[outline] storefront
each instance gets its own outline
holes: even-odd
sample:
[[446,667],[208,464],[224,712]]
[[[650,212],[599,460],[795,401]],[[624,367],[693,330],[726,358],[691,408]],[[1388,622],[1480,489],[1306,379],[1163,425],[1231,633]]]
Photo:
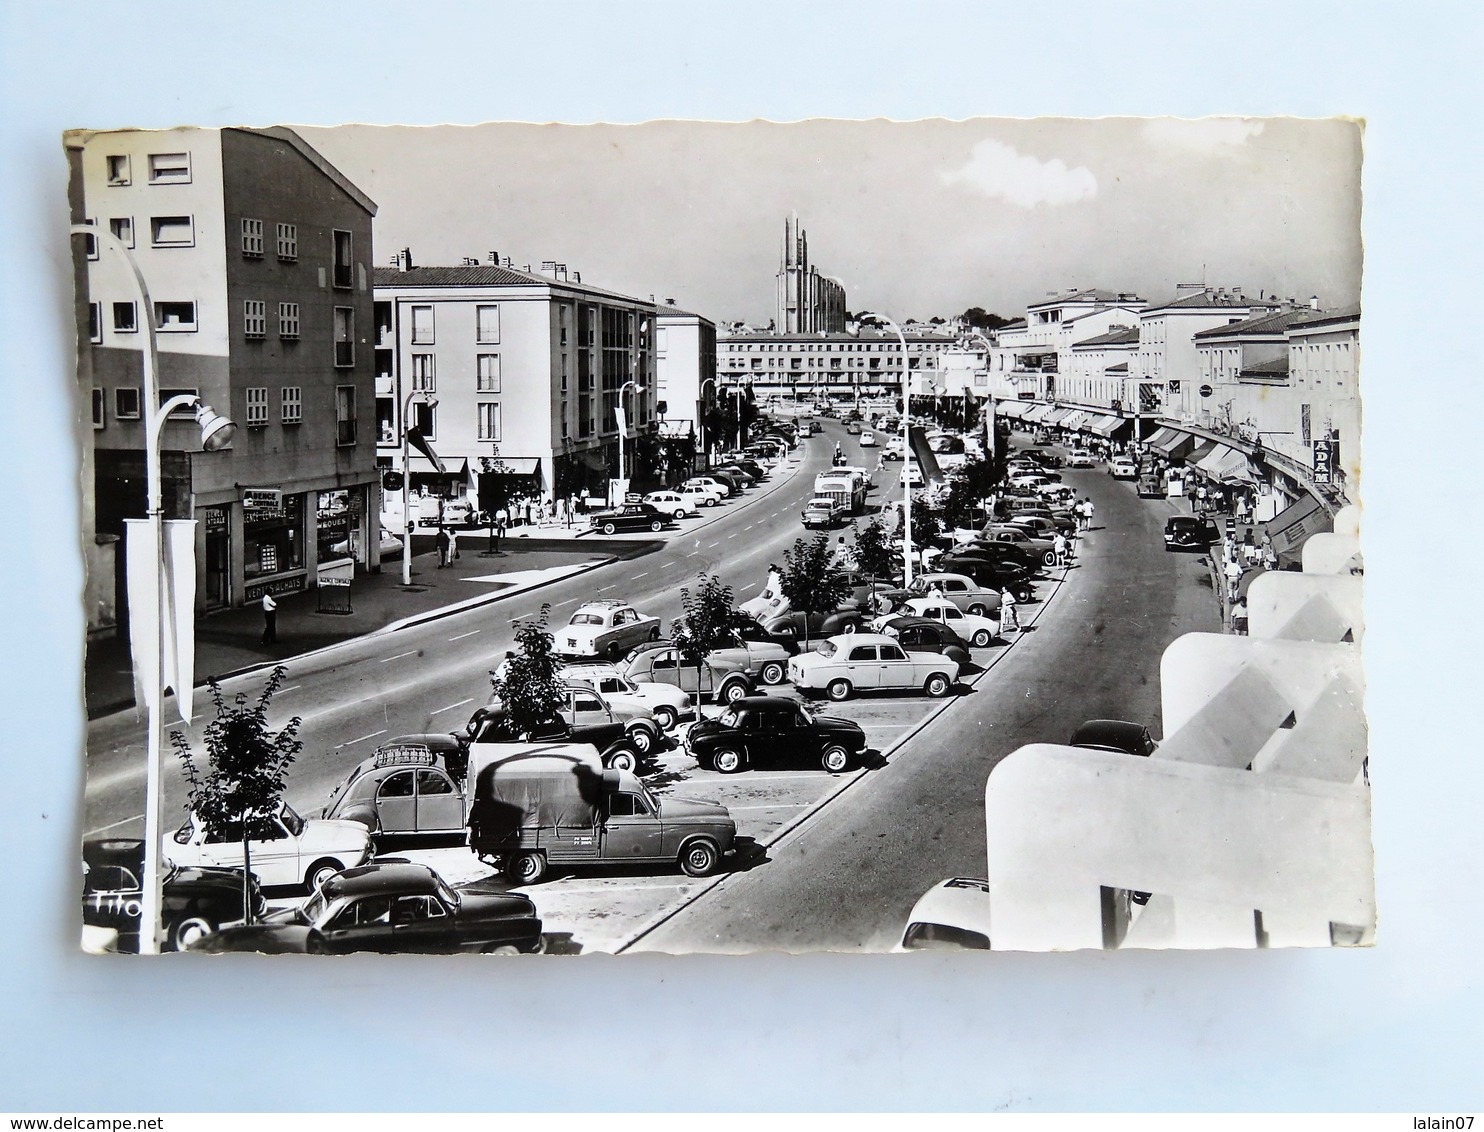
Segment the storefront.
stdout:
[[201,521],[204,531],[204,584],[205,606],[208,611],[226,608],[232,604],[231,508],[227,505],[201,507]]
[[359,563],[364,560],[360,537],[364,526],[363,521],[365,492],[363,488],[330,490],[316,493],[316,559],[319,564],[349,557]]
[[301,591],[306,586],[306,493],[283,493],[270,489],[245,489],[243,495],[243,574],[246,585],[244,599],[249,602],[259,599],[266,593],[280,594]]

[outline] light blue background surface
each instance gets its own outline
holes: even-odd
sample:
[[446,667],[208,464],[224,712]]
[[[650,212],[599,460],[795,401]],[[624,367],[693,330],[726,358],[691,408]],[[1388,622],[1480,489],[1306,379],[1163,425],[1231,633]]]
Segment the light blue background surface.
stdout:
[[[830,5],[559,4],[548,7],[299,3],[101,5],[3,2],[2,361],[7,427],[0,774],[0,1110],[709,1109],[782,1108],[1464,1110],[1480,1108],[1480,750],[1478,716],[1480,327],[1480,7],[1466,2],[1396,6],[1290,3]],[[81,657],[71,315],[62,130],[74,126],[694,118],[1163,114],[1366,116],[1364,358],[1369,683],[1381,945],[1370,952],[618,959],[507,963],[386,961],[146,963],[88,958],[76,953],[76,850],[81,786]]]

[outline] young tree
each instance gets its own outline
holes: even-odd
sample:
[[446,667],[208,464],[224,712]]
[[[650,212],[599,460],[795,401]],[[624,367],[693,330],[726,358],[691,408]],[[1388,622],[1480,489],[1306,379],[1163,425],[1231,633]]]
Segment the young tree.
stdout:
[[771,565],[770,570],[778,574],[783,595],[788,599],[791,609],[802,614],[804,619],[804,640],[808,643],[810,619],[836,610],[849,591],[846,579],[834,563],[828,537],[821,536],[811,540],[797,539],[790,550],[785,550],[783,566]]
[[189,787],[188,806],[211,837],[241,839],[243,854],[243,903],[248,922],[252,921],[250,840],[270,836],[281,802],[287,770],[303,746],[298,734],[302,721],[297,715],[276,732],[267,721],[268,706],[288,673],[281,664],[272,670],[258,698],[250,703],[247,692],[238,692],[229,705],[216,679],[208,683],[216,715],[204,728],[203,738],[207,753],[207,767],[197,765],[190,743],[180,731],[171,731],[171,742],[183,766]]
[[505,707],[509,729],[517,736],[529,735],[559,715],[567,700],[566,683],[561,674],[562,663],[555,653],[553,636],[546,628],[551,607],[548,602],[542,606],[537,620],[515,622],[516,652],[491,680],[492,688]]
[[855,558],[861,570],[872,579],[872,608],[875,608],[876,578],[894,578],[895,565],[889,536],[879,516],[875,516],[856,531],[854,548]]
[[683,586],[680,592],[683,617],[672,621],[671,640],[697,671],[697,688],[701,686],[700,676],[702,663],[710,652],[730,641],[735,614],[732,589],[715,576],[701,571],[698,576],[698,585],[695,591]]

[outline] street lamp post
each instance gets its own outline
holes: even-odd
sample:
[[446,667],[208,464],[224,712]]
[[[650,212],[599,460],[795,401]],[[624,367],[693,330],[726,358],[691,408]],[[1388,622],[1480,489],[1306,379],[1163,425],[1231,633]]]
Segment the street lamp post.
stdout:
[[701,426],[700,433],[702,442],[703,458],[703,466],[709,468],[711,463],[710,456],[711,439],[709,427],[706,422],[708,414],[706,397],[705,392],[708,385],[712,386],[714,391],[717,386],[716,378],[707,378],[702,381],[699,392],[698,415]]
[[404,399],[401,420],[402,431],[401,462],[402,484],[401,488],[403,521],[402,576],[402,586],[411,586],[412,537],[417,523],[410,513],[410,443],[408,418],[413,400],[420,397],[432,408],[437,406],[437,400],[423,391],[413,391]]
[[886,325],[895,333],[901,346],[902,384],[902,412],[901,431],[903,450],[904,508],[904,568],[903,587],[910,587],[912,579],[911,480],[910,471],[912,452],[910,441],[910,371],[907,346],[903,332],[893,320],[882,315],[865,312],[857,316],[858,322],[873,321]]
[[[149,669],[141,679],[147,699],[147,749],[144,853],[139,936],[140,954],[159,954],[162,903],[161,835],[163,826],[162,755],[166,597],[164,593],[162,477],[160,447],[164,424],[175,410],[193,406],[204,452],[218,451],[230,445],[236,425],[212,411],[197,395],[176,395],[163,404],[159,402],[158,357],[155,317],[147,285],[128,247],[111,233],[79,223],[70,227],[71,234],[89,236],[122,256],[140,298],[140,318],[146,332],[141,360],[147,491],[146,518],[148,526],[150,575],[148,582],[154,595],[154,649],[145,659]],[[191,618],[194,610],[178,611]],[[178,701],[183,689],[175,688]]]

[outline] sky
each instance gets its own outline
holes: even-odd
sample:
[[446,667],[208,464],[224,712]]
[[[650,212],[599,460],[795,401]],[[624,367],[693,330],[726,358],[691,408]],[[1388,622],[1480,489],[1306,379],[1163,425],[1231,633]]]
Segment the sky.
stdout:
[[773,316],[784,219],[796,212],[807,233],[812,264],[845,284],[848,310],[874,310],[901,320],[955,315],[974,305],[1012,318],[1050,293],[1088,287],[1135,292],[1150,300],[1172,297],[1177,283],[1202,282],[1341,306],[1360,299],[1360,186],[1362,125],[1342,119],[1212,118],[982,119],[907,122],[811,120],[789,124],[659,121],[636,125],[489,124],[472,126],[298,128],[305,138],[378,202],[376,257],[381,265],[406,246],[417,265],[455,264],[496,251],[519,267],[552,259],[582,273],[583,282],[641,297],[669,298],[714,320],[763,323]]

